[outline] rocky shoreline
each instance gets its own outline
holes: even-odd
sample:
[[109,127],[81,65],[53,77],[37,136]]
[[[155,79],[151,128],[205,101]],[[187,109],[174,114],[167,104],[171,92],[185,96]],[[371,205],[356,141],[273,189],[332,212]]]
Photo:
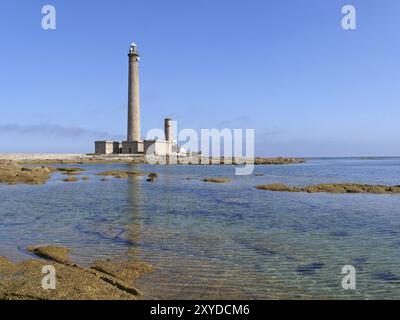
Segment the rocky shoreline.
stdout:
[[20,165],[13,161],[5,160],[7,161],[0,161],[0,183],[6,183],[12,185],[20,183],[31,184],[43,184],[47,182],[50,178],[53,172],[58,171],[54,168],[46,167],[27,167]]
[[[0,154],[0,161],[11,160],[23,165],[32,164],[91,164],[89,163],[98,164],[126,163],[131,164],[143,164],[147,163],[145,156],[141,155],[106,155],[84,154]],[[307,161],[301,158],[279,157],[271,158],[261,157],[257,157],[253,159],[247,159],[239,158],[235,159],[213,158],[206,158],[198,156],[192,156],[190,157],[179,158],[176,164],[181,165],[202,165],[206,164],[211,165],[240,165],[245,162],[249,164],[260,165],[272,165],[295,164],[304,163]],[[151,163],[157,163],[156,160]],[[163,161],[157,161],[160,163]]]
[[[49,166],[24,166],[12,160],[0,160],[0,184],[4,183],[9,185],[22,184],[27,184],[34,185],[45,184],[51,178],[51,174],[55,172],[61,172],[62,175],[67,176],[61,181],[68,182],[76,182],[80,180],[76,177],[83,173],[87,169],[79,168],[73,168]],[[400,194],[400,185],[391,186],[381,185],[375,185],[355,183],[338,183],[311,185],[302,187],[291,186],[278,183],[272,183],[274,184],[260,185],[255,186],[256,189],[277,192],[294,192],[317,193],[354,193],[387,194]],[[104,177],[101,181],[107,181],[106,177],[125,179],[135,176],[144,176],[145,173],[136,171],[124,170],[108,170],[108,171],[96,173],[95,175]],[[211,177],[202,179],[203,182],[222,184],[231,182],[229,178]],[[158,174],[153,172],[148,175],[147,181],[155,182]],[[81,180],[86,181],[91,178],[84,176]],[[262,176],[262,174],[256,174],[256,176]]]
[[[79,168],[59,168],[51,166],[25,166],[21,165],[14,161],[10,160],[0,160],[0,184],[3,183],[10,185],[22,184],[35,185],[39,185],[44,184],[50,179],[52,174],[56,172],[60,172],[67,177],[62,181],[69,182],[75,182],[80,179],[74,177],[79,175],[87,169]],[[88,177],[83,177],[82,180],[88,180]]]
[[278,192],[295,192],[318,193],[334,193],[338,194],[349,193],[359,193],[382,194],[400,194],[400,185],[394,186],[376,185],[362,184],[350,183],[328,184],[310,185],[312,186],[299,187],[287,186],[289,185],[275,183],[275,184],[264,185],[260,185],[256,186],[257,189],[262,190]]
[[[86,169],[76,168],[58,168],[54,165],[61,164],[95,164],[102,163],[106,164],[111,163],[142,164],[140,163],[146,163],[144,156],[98,156],[94,155],[90,156],[84,155],[51,155],[7,154],[0,154],[0,183],[5,183],[11,185],[23,183],[35,185],[44,184],[50,179],[52,173],[59,171],[64,175],[71,176],[76,176],[81,174]],[[304,159],[290,158],[254,158],[254,165],[277,165],[303,163]],[[127,178],[133,175],[141,175],[143,174],[129,171],[112,170],[96,175],[111,176],[118,178]],[[207,159],[202,165],[207,162],[211,165],[222,165],[227,164],[223,158],[217,159],[220,163],[215,163],[216,159]],[[75,177],[67,177],[62,181],[67,182],[77,182],[79,179]],[[180,164],[195,164],[191,162],[189,163],[177,163]],[[82,180],[88,180],[87,176]]]
[[[145,262],[137,261],[119,261],[103,260],[95,261],[87,268],[81,267],[71,262],[68,257],[69,249],[64,247],[48,246],[35,246],[27,249],[41,259],[32,259],[17,263],[13,263],[0,255],[0,300],[124,300],[135,300],[143,295],[135,285],[136,279],[142,275],[154,271],[153,267]],[[43,268],[49,266],[54,267],[56,279],[55,289],[44,289],[42,285],[43,278],[47,275],[43,272]]]

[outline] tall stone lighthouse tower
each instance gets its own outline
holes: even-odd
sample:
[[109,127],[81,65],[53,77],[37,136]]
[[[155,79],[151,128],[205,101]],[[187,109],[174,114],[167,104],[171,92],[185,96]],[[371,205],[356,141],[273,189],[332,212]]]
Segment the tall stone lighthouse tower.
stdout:
[[132,43],[130,47],[128,56],[129,58],[129,72],[128,95],[128,117],[127,140],[129,142],[137,142],[141,141],[140,111],[139,81],[139,53],[136,44]]
[[176,144],[174,140],[173,123],[171,119],[167,118],[164,123],[165,135],[165,140],[160,140],[157,138],[150,140],[142,140],[141,135],[139,81],[139,53],[136,44],[132,43],[128,52],[129,61],[128,101],[127,141],[117,141],[104,140],[102,141],[95,141],[95,154],[129,154],[140,155],[145,153],[151,155],[159,156],[170,155],[174,153],[183,155],[184,153]]

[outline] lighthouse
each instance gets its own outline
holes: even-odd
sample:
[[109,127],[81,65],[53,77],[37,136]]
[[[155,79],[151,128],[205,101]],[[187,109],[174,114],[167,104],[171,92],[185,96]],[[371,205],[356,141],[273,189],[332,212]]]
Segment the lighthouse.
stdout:
[[129,66],[128,69],[128,110],[127,133],[127,140],[122,142],[122,153],[127,154],[134,154],[143,153],[143,142],[141,138],[141,130],[140,107],[139,78],[139,61],[140,59],[136,44],[132,43],[129,48],[128,57]]
[[177,154],[183,154],[182,148],[177,147],[174,137],[174,127],[173,120],[169,118],[164,120],[164,131],[165,137],[160,139],[156,138],[149,140],[142,140],[141,133],[140,97],[139,88],[139,64],[140,56],[136,44],[132,43],[129,48],[128,55],[128,102],[127,137],[126,141],[95,141],[95,154],[131,154],[138,155],[142,154],[159,156]]
[[130,47],[128,55],[129,59],[129,69],[128,92],[128,115],[127,138],[127,142],[137,141],[141,141],[140,109],[139,79],[139,61],[140,59],[136,44],[132,43]]

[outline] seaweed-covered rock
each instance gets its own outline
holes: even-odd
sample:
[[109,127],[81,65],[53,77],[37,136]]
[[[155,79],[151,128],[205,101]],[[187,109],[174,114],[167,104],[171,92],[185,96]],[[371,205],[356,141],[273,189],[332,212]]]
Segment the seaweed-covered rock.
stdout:
[[[103,261],[97,261],[93,263],[92,267],[86,268],[80,267],[69,262],[68,255],[69,249],[62,247],[55,247],[49,246],[39,247],[35,246],[28,249],[45,260],[32,259],[15,264],[0,256],[0,277],[1,281],[0,290],[0,300],[81,300],[135,300],[141,292],[134,286],[136,278],[148,272],[152,272],[153,268],[149,264],[138,261],[122,261],[114,262],[109,260]],[[53,290],[47,290],[42,288],[42,282],[43,278],[46,274],[42,273],[44,266],[53,266],[56,273],[56,288]]]
[[214,183],[229,183],[231,180],[227,178],[207,178],[202,180],[205,182]]
[[260,185],[256,186],[257,189],[262,190],[272,191],[285,192],[300,192],[301,190],[301,189],[294,187],[289,186],[282,184],[275,183],[275,184],[264,185]]
[[81,172],[77,171],[79,172],[71,171],[66,171],[68,172],[63,172],[62,175],[73,176],[77,176],[81,174]]
[[69,259],[68,255],[70,251],[71,250],[65,247],[55,246],[32,246],[28,248],[28,251],[33,253],[38,256],[45,259],[65,264],[69,264]]
[[307,186],[301,188],[288,186],[283,184],[278,184],[262,185],[256,186],[257,189],[262,190],[284,192],[296,192],[319,193],[335,193],[339,194],[346,193],[355,193],[360,194],[360,193],[383,194],[400,194],[400,186],[369,185],[367,184],[345,183],[340,183],[338,184],[323,184]]
[[54,169],[42,166],[40,167],[24,167],[20,165],[13,161],[1,160],[0,163],[0,183],[6,183],[10,185],[17,184],[43,184],[47,182],[50,178],[50,174],[55,171]]
[[65,179],[62,180],[65,182],[75,182],[79,181],[79,179],[75,177],[69,177]]
[[389,189],[390,192],[395,193],[400,193],[400,187],[399,185],[397,186],[391,186]]
[[306,162],[305,159],[301,158],[283,158],[285,157],[270,158],[256,157],[254,160],[254,164],[257,165],[274,165],[293,164],[304,163]]
[[304,187],[302,190],[303,191],[310,193],[324,192],[331,193],[346,193],[346,189],[341,185],[327,184],[323,184],[319,185],[316,185]]
[[60,168],[56,168],[56,170],[61,172],[68,173],[73,174],[71,173],[76,173],[86,171],[86,169],[74,167],[69,168],[65,167],[66,168],[62,167],[58,167]]
[[125,178],[129,178],[129,177],[142,175],[142,173],[133,171],[114,170],[110,170],[104,172],[98,173],[95,175],[104,176],[112,176],[115,178],[121,178],[119,179]]
[[109,260],[98,260],[93,262],[90,268],[94,269],[103,273],[108,274],[119,279],[127,282],[131,282],[137,279],[141,275],[154,271],[154,267],[147,263],[140,261],[123,261],[117,262]]

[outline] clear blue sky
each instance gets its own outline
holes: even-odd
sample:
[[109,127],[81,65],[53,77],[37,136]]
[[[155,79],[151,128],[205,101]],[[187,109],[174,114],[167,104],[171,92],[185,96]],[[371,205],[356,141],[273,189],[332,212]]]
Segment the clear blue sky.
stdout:
[[[400,155],[400,0],[347,0],[257,0],[241,1],[229,0],[110,1],[5,0],[0,3],[0,38],[1,42],[0,79],[0,152],[93,152],[93,140],[111,138],[124,139],[126,130],[127,79],[127,50],[132,41],[137,42],[141,55],[141,84],[142,132],[162,126],[164,117],[170,116],[177,120],[180,128],[254,128],[256,132],[256,153],[260,155],[323,156]],[[57,8],[57,31],[44,31],[41,27],[41,7],[50,3]],[[341,7],[352,3],[357,9],[357,31],[346,31],[341,28]]]

